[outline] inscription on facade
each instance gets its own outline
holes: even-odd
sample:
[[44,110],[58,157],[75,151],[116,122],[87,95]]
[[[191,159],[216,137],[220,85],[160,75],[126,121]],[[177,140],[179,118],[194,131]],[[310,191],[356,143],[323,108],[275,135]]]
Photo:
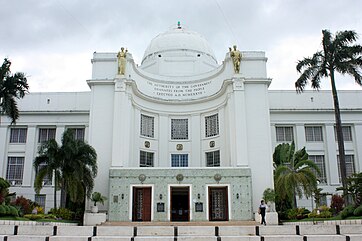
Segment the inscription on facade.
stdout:
[[214,91],[211,84],[211,80],[197,83],[181,83],[183,84],[177,83],[173,84],[173,83],[168,84],[160,83],[149,81],[147,81],[148,89],[152,90],[152,96],[157,98],[168,99],[196,99],[211,95]]

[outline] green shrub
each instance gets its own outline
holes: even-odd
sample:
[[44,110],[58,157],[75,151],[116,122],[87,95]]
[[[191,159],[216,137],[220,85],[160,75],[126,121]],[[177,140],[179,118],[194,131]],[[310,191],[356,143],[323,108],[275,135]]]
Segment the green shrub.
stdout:
[[344,219],[348,217],[355,215],[353,214],[355,209],[352,205],[350,205],[346,207],[342,210],[341,214],[341,218]]
[[362,205],[358,207],[354,210],[354,213],[353,211],[354,216],[362,216]]
[[20,216],[19,215],[19,211],[16,207],[12,206],[9,206],[10,211],[10,215],[16,217]]
[[323,218],[328,218],[332,217],[332,212],[328,211],[324,211],[320,212],[320,213],[318,217]]
[[289,209],[287,212],[288,219],[303,219],[307,217],[310,212],[308,209],[304,208],[296,208],[294,209]]
[[5,213],[5,215],[11,215],[10,209],[8,205],[4,205]]
[[72,220],[74,216],[74,212],[70,211],[69,209],[63,208],[56,209],[52,208],[48,213],[54,215],[59,218],[67,220]]
[[5,210],[4,205],[0,205],[0,216],[5,216],[6,214],[6,208]]

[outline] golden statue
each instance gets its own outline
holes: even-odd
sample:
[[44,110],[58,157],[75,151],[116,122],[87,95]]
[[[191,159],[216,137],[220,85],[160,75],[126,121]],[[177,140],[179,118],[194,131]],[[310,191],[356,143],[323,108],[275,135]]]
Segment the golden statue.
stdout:
[[232,51],[231,47],[229,47],[230,57],[231,57],[233,61],[234,69],[235,73],[239,73],[240,69],[240,64],[242,55],[240,51],[236,49],[238,48],[237,47],[235,44]]
[[121,51],[120,52],[119,51],[117,55],[118,61],[118,73],[119,75],[123,75],[125,74],[126,60],[127,48],[125,51],[124,47],[121,47]]

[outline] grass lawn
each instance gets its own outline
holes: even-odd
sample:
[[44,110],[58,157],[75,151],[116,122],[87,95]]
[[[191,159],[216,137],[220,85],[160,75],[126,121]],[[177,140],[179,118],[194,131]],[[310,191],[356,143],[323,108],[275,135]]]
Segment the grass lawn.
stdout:
[[362,219],[362,216],[355,216],[347,217],[346,219],[342,219],[341,216],[342,215],[338,215],[330,218],[308,218],[297,220],[299,219],[289,220],[284,220],[284,222],[295,222],[312,221],[324,221],[341,220],[347,220]]

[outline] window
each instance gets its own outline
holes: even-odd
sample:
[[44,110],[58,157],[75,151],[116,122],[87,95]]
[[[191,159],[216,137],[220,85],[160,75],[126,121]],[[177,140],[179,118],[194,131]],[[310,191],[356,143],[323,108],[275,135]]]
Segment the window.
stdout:
[[[352,141],[352,133],[351,126],[342,126],[343,140],[346,141]],[[334,128],[335,132],[335,139],[337,142],[337,137],[336,128]]]
[[309,142],[323,142],[323,137],[322,126],[307,126],[305,127],[305,131],[306,141]]
[[140,151],[140,167],[153,167],[154,165],[154,153],[150,152],[142,151]]
[[205,119],[205,137],[209,137],[218,135],[219,133],[219,125],[218,114],[214,114],[216,115],[206,116]]
[[184,139],[188,139],[188,119],[172,119],[171,122],[171,139],[175,139],[179,140]]
[[171,166],[174,167],[188,167],[188,154],[171,154]]
[[[52,184],[52,175],[46,175],[45,177],[44,175],[43,181],[43,185],[46,186],[51,186]],[[38,170],[36,170],[36,175],[38,174],[39,170],[43,168],[44,167],[46,167],[46,164],[43,163],[39,165]]]
[[22,185],[23,176],[24,166],[24,157],[8,157],[8,162],[6,178],[10,183],[12,185]]
[[276,138],[277,142],[292,142],[294,140],[293,131],[293,127],[289,126],[290,127],[276,127]]
[[85,129],[86,128],[68,128],[74,132],[74,139],[76,140],[80,140],[84,141]]
[[318,167],[320,171],[320,175],[319,176],[315,170],[314,173],[318,179],[319,179],[320,183],[327,183],[326,173],[325,166],[325,162],[324,155],[309,155],[309,160],[313,161]]
[[10,131],[10,143],[26,143],[27,133],[27,129],[25,128],[11,128]]
[[[345,155],[346,177],[348,177],[353,176],[351,175],[355,173],[354,159],[354,155]],[[339,154],[337,157],[337,161],[339,177],[340,181],[341,181],[340,167]]]
[[48,141],[52,139],[56,139],[55,138],[56,129],[54,128],[40,128],[39,130],[39,134],[38,143],[42,143]]
[[209,167],[219,167],[220,165],[220,151],[218,150],[219,151],[207,152],[206,153],[206,166]]
[[44,194],[36,194],[35,197],[35,202],[40,206],[44,208],[45,208],[46,199],[46,195]]
[[141,114],[141,128],[140,132],[142,136],[150,137],[153,138],[154,136],[154,117],[149,116]]

